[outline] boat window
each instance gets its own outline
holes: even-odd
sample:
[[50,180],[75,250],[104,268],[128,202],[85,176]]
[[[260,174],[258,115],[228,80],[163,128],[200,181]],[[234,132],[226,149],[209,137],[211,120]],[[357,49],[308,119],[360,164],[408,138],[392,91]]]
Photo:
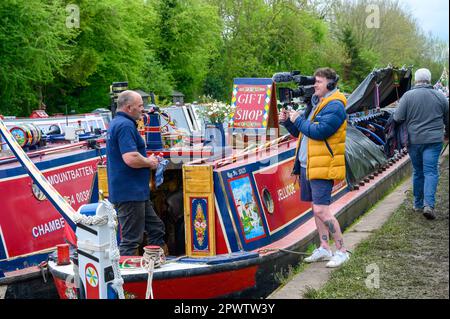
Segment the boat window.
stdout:
[[90,127],[88,122],[86,121],[81,121],[81,127],[84,128],[86,132],[89,131],[90,131]]
[[202,131],[202,135],[203,135],[205,123],[203,119],[199,115],[199,111],[203,109],[204,107],[205,106],[197,105],[192,105],[192,109],[194,113],[196,116],[196,120],[201,131]]
[[53,124],[36,124],[41,131],[42,133],[47,134],[49,132],[50,126]]
[[[102,130],[106,129],[105,122],[108,119],[106,118],[105,117],[105,121],[98,119],[97,122],[98,128],[102,129]],[[104,117],[103,114],[102,116]]]
[[274,210],[274,203],[271,195],[267,188],[264,188],[262,194],[263,192],[263,199],[264,205],[267,211],[271,214],[273,214]]
[[186,108],[189,118],[189,119],[192,124],[193,129],[194,131],[198,131],[199,130],[198,123],[196,120],[194,113],[191,107],[187,106]]
[[177,129],[186,131],[190,133],[191,133],[191,130],[187,119],[186,118],[182,108],[164,108],[166,109],[162,109],[162,111],[168,113],[171,118],[172,122],[173,122]]

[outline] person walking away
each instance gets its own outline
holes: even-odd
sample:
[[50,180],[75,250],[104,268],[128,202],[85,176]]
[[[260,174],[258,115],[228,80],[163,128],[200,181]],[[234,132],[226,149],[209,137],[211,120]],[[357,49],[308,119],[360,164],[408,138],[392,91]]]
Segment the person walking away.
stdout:
[[448,120],[449,104],[447,99],[431,85],[431,72],[425,68],[420,68],[415,73],[415,86],[403,95],[394,114],[394,121],[398,123],[403,123],[407,126],[408,136],[408,151],[413,167],[413,172],[412,176],[413,182],[414,210],[423,214],[425,218],[432,220],[436,218],[435,207],[435,196],[437,188],[439,176],[438,162],[444,139],[448,140]]

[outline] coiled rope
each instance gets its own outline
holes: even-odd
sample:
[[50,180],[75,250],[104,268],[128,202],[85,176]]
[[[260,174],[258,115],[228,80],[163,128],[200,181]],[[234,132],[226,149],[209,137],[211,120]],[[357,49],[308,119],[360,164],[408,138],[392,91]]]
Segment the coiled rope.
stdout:
[[[161,247],[157,246],[144,246],[144,253],[142,257],[133,257],[125,259],[121,264],[122,268],[125,268],[127,263],[131,262],[135,264],[139,264],[141,269],[146,270],[148,274],[147,281],[146,295],[145,299],[153,299],[153,293],[152,284],[154,269],[159,267],[166,262],[164,251]],[[131,265],[128,265],[127,269],[137,268]]]

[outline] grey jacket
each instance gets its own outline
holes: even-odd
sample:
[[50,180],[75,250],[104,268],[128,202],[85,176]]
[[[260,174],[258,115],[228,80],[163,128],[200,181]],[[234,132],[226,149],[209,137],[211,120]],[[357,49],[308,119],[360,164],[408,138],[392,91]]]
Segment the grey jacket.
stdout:
[[410,144],[425,144],[442,142],[444,135],[444,125],[447,137],[448,135],[449,107],[448,101],[443,94],[433,89],[431,85],[425,84],[421,84],[414,87],[403,95],[395,112],[394,116],[394,120],[399,123],[405,122],[407,126]]

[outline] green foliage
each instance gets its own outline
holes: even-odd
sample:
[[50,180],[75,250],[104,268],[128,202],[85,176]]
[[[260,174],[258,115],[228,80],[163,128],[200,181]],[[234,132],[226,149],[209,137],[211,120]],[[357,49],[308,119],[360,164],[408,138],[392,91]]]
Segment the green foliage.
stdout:
[[339,40],[344,46],[345,53],[347,60],[343,64],[343,69],[342,78],[345,83],[351,88],[356,88],[360,82],[364,79],[371,70],[373,66],[374,56],[371,51],[366,50],[362,51],[360,46],[356,42],[353,31],[349,26],[345,26],[342,30]]
[[[203,95],[209,95],[215,99],[230,103],[233,79],[239,77],[271,77],[276,72],[298,70],[303,74],[312,74],[316,68],[326,66],[334,68],[341,76],[340,88],[350,93],[374,67],[411,65],[430,68],[434,81],[438,79],[444,66],[448,66],[448,44],[423,33],[408,11],[392,0],[360,1],[338,0],[145,0],[2,0],[0,4],[0,94],[0,114],[27,115],[43,101],[50,113],[70,111],[83,112],[110,105],[109,88],[112,82],[128,81],[130,88],[154,92],[162,104],[169,104],[173,90],[182,91],[188,103]],[[367,4],[377,4],[380,9],[380,28],[372,29],[366,27]],[[70,16],[67,5],[76,5],[79,9],[79,28],[69,28],[66,23]]]
[[215,7],[202,0],[156,0],[151,2],[154,9],[157,13],[158,19],[156,25],[158,32],[155,39],[155,48],[158,58],[164,68],[169,70],[174,80],[174,85],[176,90],[183,92],[186,99],[190,100],[202,93],[202,89],[203,83],[209,68],[209,62],[217,53],[220,40],[221,22],[219,18]]
[[[48,87],[48,94],[52,101],[63,103],[67,101],[66,96],[75,96],[77,102],[73,106],[79,111],[89,111],[97,107],[104,107],[109,105],[109,86],[116,81],[128,81],[130,88],[145,87],[143,72],[145,65],[152,66],[149,62],[151,53],[147,51],[145,39],[143,35],[144,23],[151,22],[152,13],[144,5],[142,1],[135,0],[129,1],[120,0],[100,1],[79,0],[75,1],[69,0],[70,4],[76,4],[80,10],[80,28],[76,37],[73,41],[75,44],[72,51],[73,57],[71,62],[65,69],[61,77],[61,81]],[[140,13],[144,13],[144,18],[138,17]]]
[[29,115],[31,110],[38,106],[42,86],[48,83],[52,83],[57,75],[62,72],[63,66],[67,64],[71,57],[69,40],[71,36],[70,30],[64,27],[64,13],[59,0],[49,1],[29,0],[25,1],[13,0],[2,0],[0,4],[0,55],[0,97],[1,103],[0,112],[9,115]]
[[[448,45],[431,36],[423,34],[417,22],[406,9],[401,6],[398,1],[390,0],[361,0],[357,1],[335,0],[331,5],[328,18],[333,34],[346,49],[346,61],[344,65],[344,81],[354,89],[356,84],[374,67],[383,67],[389,64],[400,67],[405,65],[417,68],[426,67],[432,71],[433,81],[438,79],[444,66],[448,64]],[[371,28],[366,25],[369,14],[366,10],[369,5],[376,5],[379,9],[379,27]]]

